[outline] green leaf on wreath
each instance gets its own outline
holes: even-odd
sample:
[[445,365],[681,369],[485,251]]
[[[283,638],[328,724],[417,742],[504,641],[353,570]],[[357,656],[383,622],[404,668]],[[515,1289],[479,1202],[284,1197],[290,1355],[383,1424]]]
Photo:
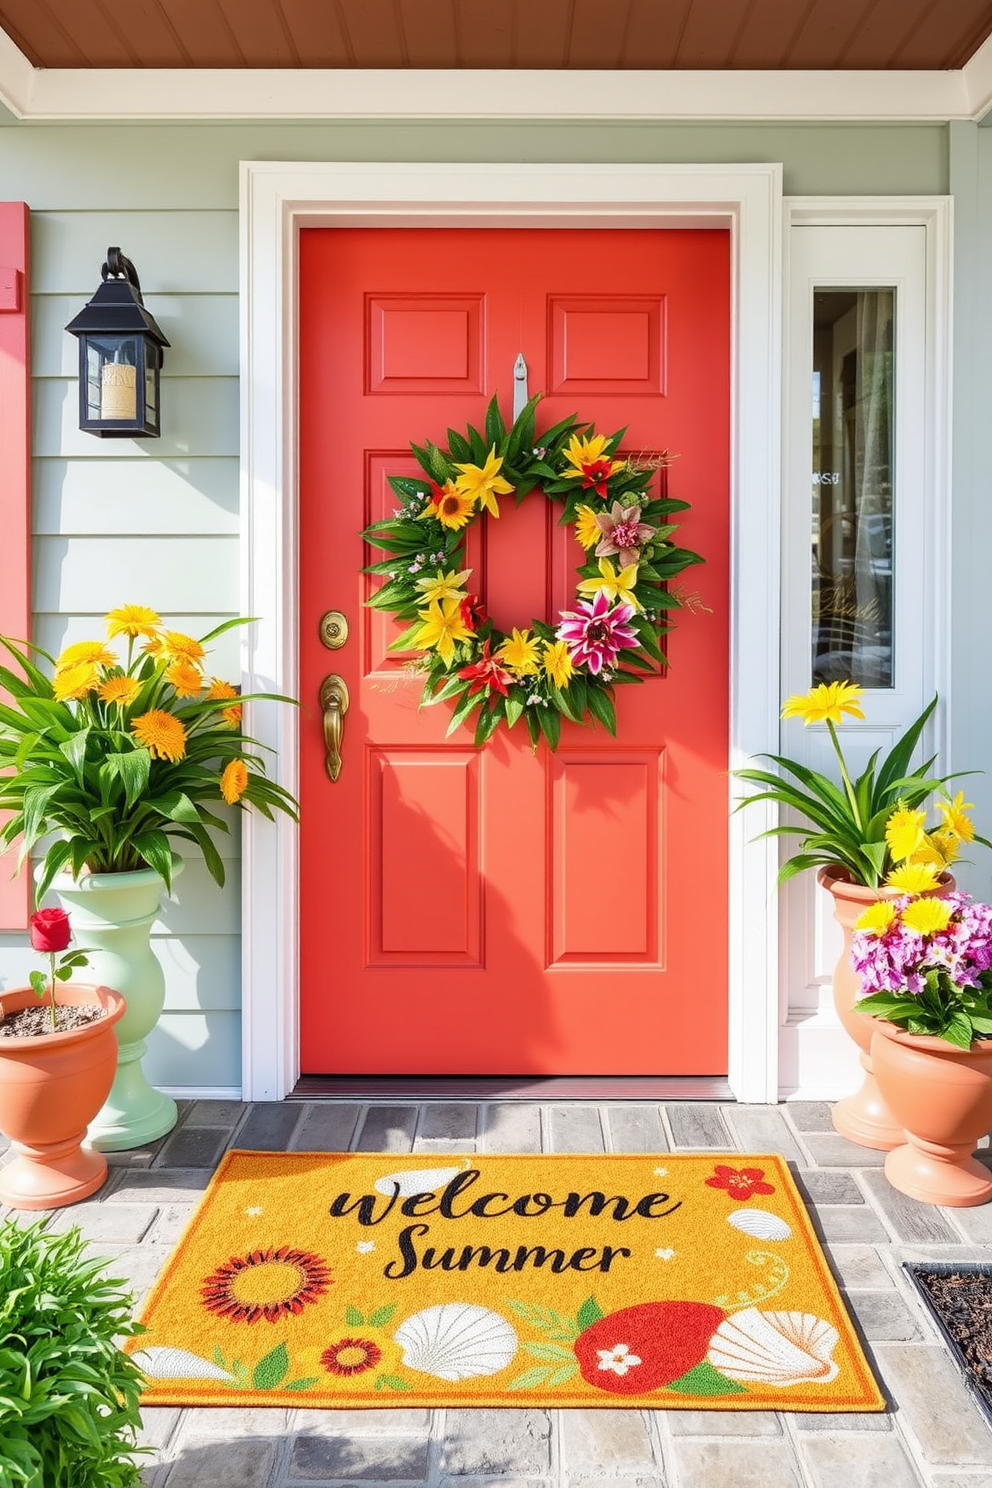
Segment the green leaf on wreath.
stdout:
[[257,1390],[272,1390],[281,1384],[289,1370],[289,1357],[285,1343],[280,1343],[261,1359],[252,1373],[252,1387]]
[[748,1393],[745,1389],[718,1372],[707,1360],[703,1361],[685,1374],[665,1387],[670,1392],[703,1397],[708,1396]]

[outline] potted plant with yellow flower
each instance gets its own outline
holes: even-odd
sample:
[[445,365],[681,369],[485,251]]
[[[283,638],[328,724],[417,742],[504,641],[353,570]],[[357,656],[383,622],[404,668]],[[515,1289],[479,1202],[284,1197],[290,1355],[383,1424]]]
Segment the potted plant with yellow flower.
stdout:
[[[839,781],[784,756],[768,755],[778,771],[754,768],[735,771],[737,777],[760,788],[740,801],[738,810],[756,800],[775,802],[793,816],[761,835],[798,836],[798,850],[785,860],[778,875],[781,883],[808,869],[817,869],[818,881],[833,896],[834,912],[845,938],[833,979],[834,1000],[841,1023],[860,1048],[865,1077],[859,1090],[835,1104],[832,1123],[841,1134],[860,1145],[887,1151],[903,1142],[902,1129],[882,1098],[873,1075],[870,1052],[873,1021],[857,1009],[859,981],[851,962],[851,939],[857,918],[869,904],[906,893],[939,897],[953,890],[955,881],[949,871],[963,843],[989,841],[976,835],[962,791],[951,796],[947,784],[958,777],[933,775],[934,756],[913,767],[911,762],[938,701],[935,697],[885,756],[876,750],[859,776],[851,776],[836,730],[848,717],[863,720],[862,688],[847,681],[820,684],[785,701],[782,718],[801,718],[805,725],[825,724],[837,760]],[[927,825],[927,806],[932,803],[936,820]]]
[[165,1134],[176,1122],[175,1102],[150,1086],[141,1064],[146,1038],[161,1014],[165,991],[164,973],[148,942],[163,888],[169,891],[184,861],[172,848],[177,839],[198,847],[215,882],[224,883],[224,865],[213,838],[229,828],[216,805],[251,806],[269,816],[277,809],[296,816],[296,803],[288,791],[267,778],[257,743],[241,731],[242,699],[232,684],[208,674],[206,645],[244,619],[229,620],[199,640],[166,627],[152,609],[127,604],[106,616],[107,640],[80,641],[53,657],[37,647],[0,637],[18,668],[0,667],[0,684],[11,700],[0,706],[0,765],[14,768],[0,777],[0,808],[12,813],[0,830],[0,847],[10,847],[21,838],[17,869],[46,838],[35,873],[38,903],[51,887],[73,911],[78,934],[87,946],[96,980],[123,993],[128,1011],[118,1028],[119,1064],[111,1095],[90,1131],[95,1146],[110,1150],[128,1149]]

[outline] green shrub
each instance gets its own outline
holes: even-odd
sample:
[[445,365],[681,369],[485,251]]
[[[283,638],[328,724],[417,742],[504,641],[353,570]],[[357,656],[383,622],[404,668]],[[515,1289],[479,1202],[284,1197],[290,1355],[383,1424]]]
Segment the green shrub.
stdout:
[[0,1488],[132,1488],[141,1481],[132,1457],[139,1420],[138,1400],[143,1378],[139,1367],[118,1347],[118,1341],[144,1330],[131,1319],[131,1298],[121,1281],[106,1277],[107,1261],[89,1257],[79,1231],[47,1232],[45,1219],[25,1226],[9,1219],[0,1226]]

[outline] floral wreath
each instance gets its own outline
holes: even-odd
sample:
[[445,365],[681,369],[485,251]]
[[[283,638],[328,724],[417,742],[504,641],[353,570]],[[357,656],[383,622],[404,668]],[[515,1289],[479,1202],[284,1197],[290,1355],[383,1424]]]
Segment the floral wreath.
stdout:
[[[470,425],[465,436],[449,429],[447,447],[410,445],[427,478],[388,476],[390,488],[402,503],[391,519],[370,525],[361,536],[390,556],[362,570],[385,579],[367,603],[408,623],[388,649],[419,652],[410,665],[425,677],[424,703],[454,702],[448,734],[475,714],[475,745],[484,744],[502,722],[511,729],[522,716],[535,747],[543,735],[553,751],[559,743],[562,717],[574,723],[599,722],[615,735],[614,686],[637,681],[667,663],[658,638],[671,630],[669,614],[689,601],[667,581],[702,557],[672,542],[676,526],[667,519],[689,503],[648,493],[653,473],[671,464],[669,453],[614,459],[625,429],[605,437],[572,415],[535,436],[537,394],[507,430],[494,396],[486,412],[484,435]],[[463,566],[466,530],[484,512],[499,518],[498,496],[513,494],[518,505],[534,489],[563,506],[560,524],[571,527],[582,550],[574,609],[561,611],[557,627],[536,619],[506,635],[494,626],[479,595],[468,588],[473,570]]]

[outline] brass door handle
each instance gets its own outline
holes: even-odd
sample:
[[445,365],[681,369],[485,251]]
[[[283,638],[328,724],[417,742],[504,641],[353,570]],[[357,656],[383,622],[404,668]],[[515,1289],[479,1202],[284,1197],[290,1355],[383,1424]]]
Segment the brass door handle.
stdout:
[[336,782],[341,772],[344,729],[344,718],[350,706],[350,694],[344,678],[337,674],[329,674],[320,686],[319,700],[322,713],[325,750],[325,763],[328,776],[332,782]]

